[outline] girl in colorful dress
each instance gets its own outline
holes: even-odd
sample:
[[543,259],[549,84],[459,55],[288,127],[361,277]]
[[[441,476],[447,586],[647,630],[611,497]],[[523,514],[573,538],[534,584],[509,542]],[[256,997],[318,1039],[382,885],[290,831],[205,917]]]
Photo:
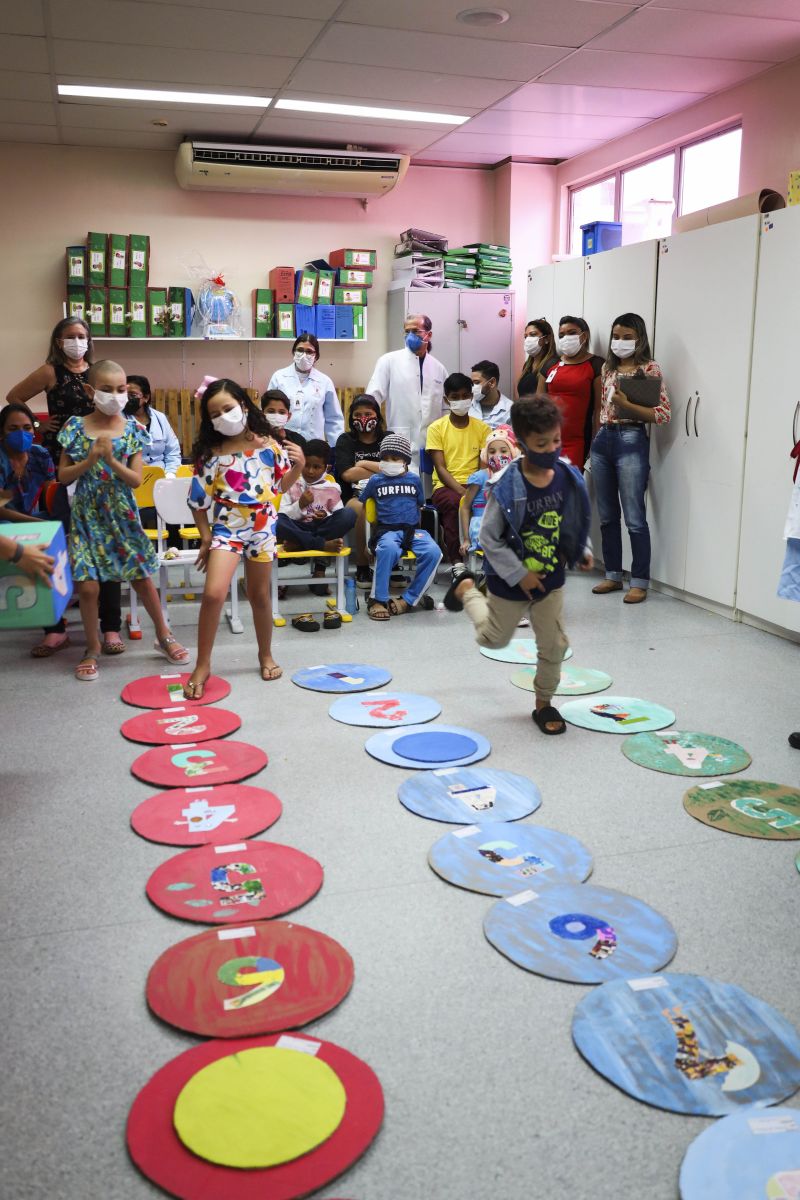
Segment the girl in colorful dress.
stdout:
[[121,415],[128,401],[125,371],[117,364],[105,359],[90,368],[87,385],[95,410],[85,417],[69,416],[57,437],[62,448],[58,481],[67,486],[77,482],[72,508],[69,543],[72,571],[78,590],[80,609],[86,636],[86,654],[75,671],[78,681],[94,681],[98,678],[97,662],[101,647],[98,636],[98,596],[102,581],[128,581],[152,619],[158,636],[155,647],[174,664],[185,664],[190,656],[173,636],[165,620],[151,575],[158,569],[155,553],[141,526],[132,491],[142,484],[142,449],[149,435],[132,419]]
[[480,453],[481,468],[469,476],[466,483],[466,491],[459,509],[462,540],[461,553],[464,558],[479,549],[479,531],[487,500],[487,487],[491,479],[520,454],[515,437],[509,425],[499,425],[488,437]]
[[271,654],[272,616],[270,589],[272,561],[276,550],[275,525],[277,516],[273,501],[276,485],[284,493],[299,479],[305,462],[302,450],[289,440],[280,445],[271,435],[269,421],[238,384],[224,377],[209,385],[202,395],[199,433],[193,449],[195,472],[188,500],[202,538],[196,566],[207,573],[200,613],[196,666],[184,690],[188,699],[201,699],[211,670],[211,656],[222,608],[240,559],[244,559],[246,585],[257,637],[261,678],[271,682],[283,674]]

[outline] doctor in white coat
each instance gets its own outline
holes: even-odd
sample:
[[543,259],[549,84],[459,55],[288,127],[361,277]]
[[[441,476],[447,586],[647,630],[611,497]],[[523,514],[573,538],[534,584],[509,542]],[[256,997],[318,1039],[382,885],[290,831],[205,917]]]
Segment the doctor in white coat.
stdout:
[[325,439],[333,446],[344,431],[344,418],[333,381],[314,366],[320,355],[318,339],[313,335],[303,334],[296,339],[293,346],[293,360],[292,364],[273,373],[266,390],[278,389],[288,397],[291,405],[291,413],[287,428],[301,434],[306,440]]
[[403,349],[386,353],[378,359],[366,391],[385,407],[386,426],[397,434],[408,437],[417,460],[420,445],[424,446],[425,431],[430,423],[440,417],[444,412],[443,387],[447,372],[444,366],[430,351],[432,323],[426,314],[409,314],[404,324],[405,344]]

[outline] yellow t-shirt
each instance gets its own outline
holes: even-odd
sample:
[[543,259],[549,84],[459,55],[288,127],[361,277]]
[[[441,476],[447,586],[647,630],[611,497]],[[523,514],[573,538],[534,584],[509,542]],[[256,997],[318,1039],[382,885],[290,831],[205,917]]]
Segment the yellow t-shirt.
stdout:
[[[465,427],[460,428],[454,425],[448,414],[431,423],[427,430],[426,451],[441,450],[444,456],[444,464],[448,472],[462,485],[466,484],[468,477],[479,468],[479,453],[492,429],[484,422],[474,417],[469,417],[469,424]],[[432,482],[434,490],[443,486],[434,470]]]

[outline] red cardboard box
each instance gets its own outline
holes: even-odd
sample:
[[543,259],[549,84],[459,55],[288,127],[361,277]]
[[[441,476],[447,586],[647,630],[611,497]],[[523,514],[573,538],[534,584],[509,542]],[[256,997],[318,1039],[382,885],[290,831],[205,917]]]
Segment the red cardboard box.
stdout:
[[281,266],[272,269],[269,273],[269,286],[273,293],[274,304],[283,303],[290,303],[294,306],[295,298],[295,271],[293,267]]

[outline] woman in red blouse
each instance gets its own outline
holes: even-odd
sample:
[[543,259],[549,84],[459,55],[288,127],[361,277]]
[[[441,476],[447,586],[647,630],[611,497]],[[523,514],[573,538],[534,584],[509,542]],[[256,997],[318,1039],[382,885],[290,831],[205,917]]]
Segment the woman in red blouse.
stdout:
[[538,391],[548,393],[559,402],[563,412],[562,439],[562,453],[582,472],[589,454],[593,431],[597,424],[601,399],[600,377],[603,360],[589,353],[590,332],[588,324],[581,317],[563,316],[559,324],[559,360],[545,373],[539,375]]

